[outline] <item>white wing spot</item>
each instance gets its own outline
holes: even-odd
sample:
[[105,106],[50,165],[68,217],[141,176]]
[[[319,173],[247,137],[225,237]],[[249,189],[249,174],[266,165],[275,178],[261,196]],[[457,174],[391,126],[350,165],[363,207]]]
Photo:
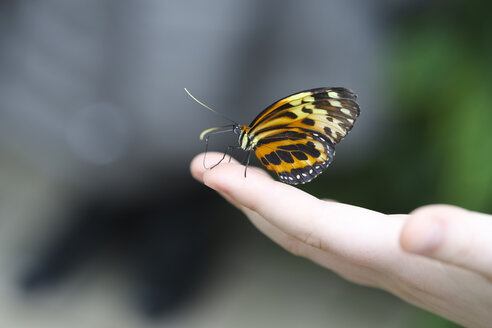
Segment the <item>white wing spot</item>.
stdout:
[[310,168],[309,173],[312,174],[313,172],[312,168],[311,170]]
[[341,107],[342,106],[340,102],[341,101],[335,100],[329,100],[330,104],[333,106],[337,107]]
[[347,115],[350,115],[351,114],[350,110],[349,110],[345,108],[341,108],[341,112]]
[[299,179],[300,179],[300,175],[296,175],[296,178]]
[[328,96],[332,98],[338,99],[339,97],[337,92],[332,91],[328,91]]

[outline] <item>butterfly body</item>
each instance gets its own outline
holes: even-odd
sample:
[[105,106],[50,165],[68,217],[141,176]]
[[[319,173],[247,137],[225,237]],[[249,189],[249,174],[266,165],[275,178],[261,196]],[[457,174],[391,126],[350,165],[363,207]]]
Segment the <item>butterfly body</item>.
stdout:
[[[249,126],[234,125],[233,130],[239,137],[239,147],[246,151],[254,151],[256,156],[267,169],[276,172],[282,182],[292,184],[307,183],[316,177],[326,169],[333,160],[335,153],[335,144],[341,141],[352,128],[360,112],[359,106],[356,101],[356,95],[348,89],[337,87],[333,88],[320,88],[307,90],[293,94],[278,101],[269,106],[256,117]],[[203,135],[209,133],[212,129],[204,131]]]

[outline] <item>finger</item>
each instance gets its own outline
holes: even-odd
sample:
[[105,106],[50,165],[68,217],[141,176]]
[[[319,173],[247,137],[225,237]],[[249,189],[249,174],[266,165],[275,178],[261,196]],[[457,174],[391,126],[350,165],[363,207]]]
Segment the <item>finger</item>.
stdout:
[[[287,203],[295,202],[300,203],[308,202],[312,206],[316,206],[317,199],[293,187],[275,181],[257,172],[248,172],[246,179],[243,174],[243,167],[236,164],[230,165],[221,165],[214,169],[204,172],[202,177],[205,184],[219,192],[224,194],[234,201],[248,209],[257,213],[261,216],[269,219],[270,223],[274,224],[277,228],[286,229],[286,225],[291,225],[286,232],[298,232],[298,223],[291,220],[287,221],[283,218]],[[297,219],[302,215],[296,215]],[[297,210],[297,214],[301,214]]]
[[[342,257],[354,264],[366,266],[390,267],[396,258],[403,255],[398,240],[402,225],[404,221],[403,217],[390,216],[354,206],[333,202],[322,201],[292,186],[272,180],[263,170],[248,170],[247,178],[244,178],[244,167],[236,163],[222,164],[211,170],[203,169],[203,155],[199,155],[192,161],[191,170],[195,177],[220,193],[229,201],[245,213],[260,230],[291,252],[308,257],[316,261],[309,249],[311,247]],[[206,156],[216,156],[219,160],[223,155],[210,153]]]
[[[243,212],[250,220],[254,226],[278,244],[297,254],[306,253],[303,248],[306,246],[303,243],[282,231],[263,218],[260,214],[240,203],[226,193],[219,191],[217,192],[229,202]],[[203,158],[204,154],[200,154],[193,159],[191,165],[191,172],[196,179],[203,182],[203,176],[208,170],[203,167]],[[223,154],[217,153],[208,153],[207,157],[213,160],[220,160]],[[232,160],[230,165],[239,165],[236,160]],[[234,172],[240,175],[240,180],[244,179],[243,175],[238,172]],[[266,179],[270,179],[270,177],[265,174]],[[244,169],[241,166],[241,171]],[[263,173],[255,172],[261,174]]]
[[226,194],[219,192],[224,198],[243,212],[257,229],[263,233],[279,245],[295,255],[303,256],[323,266],[327,267],[350,281],[356,283],[374,287],[380,286],[377,278],[379,275],[376,271],[367,266],[361,266],[356,263],[349,263],[341,257],[316,247],[311,246],[300,240],[282,231],[266,220],[256,212],[240,204]]
[[433,205],[420,208],[413,212],[403,228],[400,240],[402,247],[406,251],[423,255],[445,262],[473,270],[487,276],[492,277],[492,216],[484,214],[468,211],[464,209],[447,205]]
[[398,238],[403,220],[389,217],[380,213],[357,207],[333,202],[324,202],[292,186],[276,181],[258,172],[249,172],[246,179],[243,175],[243,167],[236,164],[225,164],[203,173],[202,179],[204,183],[217,191],[226,195],[235,203],[256,213],[282,232],[303,242],[308,245],[333,252],[343,253],[356,258],[368,260],[389,256],[388,248],[395,250],[399,249]]

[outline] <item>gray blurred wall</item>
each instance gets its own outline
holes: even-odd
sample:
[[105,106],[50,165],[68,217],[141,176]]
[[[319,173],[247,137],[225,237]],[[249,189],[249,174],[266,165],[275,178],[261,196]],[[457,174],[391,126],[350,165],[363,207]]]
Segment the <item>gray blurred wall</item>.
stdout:
[[383,46],[377,12],[364,1],[236,1],[216,0],[210,1],[54,0],[38,1],[2,1],[0,8],[0,147],[19,154],[40,170],[77,188],[123,190],[147,180],[154,172],[148,168],[158,168],[163,175],[187,176],[189,160],[204,148],[197,135],[206,128],[226,124],[221,118],[202,108],[187,97],[182,88],[187,86],[197,98],[237,121],[248,124],[260,110],[279,98],[293,92],[320,86],[346,86],[358,92],[363,112],[352,135],[344,143],[353,145],[350,157],[364,157],[372,148],[380,130],[373,129],[380,118],[383,104],[380,70]]

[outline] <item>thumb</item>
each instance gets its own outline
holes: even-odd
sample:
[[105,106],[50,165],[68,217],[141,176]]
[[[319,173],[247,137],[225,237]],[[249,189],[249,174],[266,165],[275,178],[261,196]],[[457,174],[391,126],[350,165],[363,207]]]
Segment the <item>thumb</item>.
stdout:
[[422,255],[444,262],[466,268],[492,278],[492,216],[466,210],[458,207],[446,205],[431,205],[417,209],[411,213],[402,230],[400,241],[402,247],[405,251]]

